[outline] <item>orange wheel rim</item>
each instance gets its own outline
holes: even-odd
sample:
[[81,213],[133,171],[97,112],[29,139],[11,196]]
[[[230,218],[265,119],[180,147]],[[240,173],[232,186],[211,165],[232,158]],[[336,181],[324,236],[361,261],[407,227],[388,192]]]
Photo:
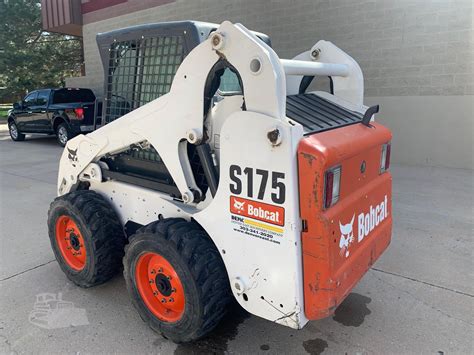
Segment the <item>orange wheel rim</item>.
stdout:
[[166,259],[160,255],[152,252],[146,252],[140,256],[136,264],[135,275],[137,287],[140,295],[147,308],[159,319],[166,322],[175,322],[181,319],[184,312],[185,304],[185,300],[184,289],[180,279],[172,265]]
[[71,217],[63,215],[56,220],[56,241],[60,252],[64,260],[68,266],[77,271],[84,269],[86,262],[86,250],[83,237],[77,225]]

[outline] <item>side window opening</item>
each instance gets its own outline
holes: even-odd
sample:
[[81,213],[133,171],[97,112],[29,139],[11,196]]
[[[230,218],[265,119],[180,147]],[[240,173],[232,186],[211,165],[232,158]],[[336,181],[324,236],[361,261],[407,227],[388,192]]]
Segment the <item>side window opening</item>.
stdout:
[[218,94],[222,96],[235,95],[242,95],[242,90],[239,79],[236,73],[226,67],[222,76],[221,75],[221,80],[220,85],[218,89]]
[[172,36],[159,36],[111,43],[109,54],[109,65],[107,77],[105,123],[108,123],[169,92],[174,76],[185,55],[185,47],[183,35],[174,35]]
[[49,100],[50,92],[49,90],[43,90],[38,93],[37,101],[37,105],[42,106],[46,106]]
[[38,94],[37,92],[33,92],[26,96],[24,100],[23,101],[24,106],[28,107],[36,105],[37,94]]

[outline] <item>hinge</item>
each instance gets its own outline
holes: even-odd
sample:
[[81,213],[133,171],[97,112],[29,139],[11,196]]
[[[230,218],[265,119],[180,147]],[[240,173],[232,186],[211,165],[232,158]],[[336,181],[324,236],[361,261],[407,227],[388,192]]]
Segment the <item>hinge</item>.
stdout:
[[308,231],[308,227],[307,220],[303,219],[302,220],[302,232],[306,232]]

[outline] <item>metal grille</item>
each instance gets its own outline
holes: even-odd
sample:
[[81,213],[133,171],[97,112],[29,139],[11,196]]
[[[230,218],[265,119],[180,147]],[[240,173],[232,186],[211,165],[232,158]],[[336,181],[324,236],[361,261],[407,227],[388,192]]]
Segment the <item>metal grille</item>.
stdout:
[[108,123],[141,106],[169,92],[173,78],[184,57],[183,36],[160,36],[127,41],[115,42],[110,45],[109,67],[107,81],[105,123]]

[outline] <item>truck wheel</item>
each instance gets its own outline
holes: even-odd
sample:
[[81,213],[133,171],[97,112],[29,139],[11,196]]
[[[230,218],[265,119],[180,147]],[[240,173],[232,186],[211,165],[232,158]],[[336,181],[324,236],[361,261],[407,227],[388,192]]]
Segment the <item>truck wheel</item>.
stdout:
[[64,123],[60,123],[56,129],[56,134],[58,143],[63,147],[67,144],[68,141],[71,137],[72,136],[70,130],[66,124]]
[[24,141],[25,139],[25,134],[24,134],[19,131],[17,126],[15,122],[14,121],[10,121],[8,122],[9,132],[10,136],[13,141]]
[[227,306],[232,298],[226,269],[219,253],[207,234],[198,224],[177,218],[171,218],[152,223],[140,229],[130,239],[130,243],[126,248],[124,260],[124,275],[128,291],[135,307],[143,320],[155,331],[177,343],[193,341],[204,336],[214,329],[225,314]]
[[91,287],[105,282],[120,270],[126,238],[118,217],[106,200],[94,191],[82,190],[69,193],[54,200],[51,205],[48,214],[48,225],[50,242],[56,258],[62,270],[71,281],[82,287]]

